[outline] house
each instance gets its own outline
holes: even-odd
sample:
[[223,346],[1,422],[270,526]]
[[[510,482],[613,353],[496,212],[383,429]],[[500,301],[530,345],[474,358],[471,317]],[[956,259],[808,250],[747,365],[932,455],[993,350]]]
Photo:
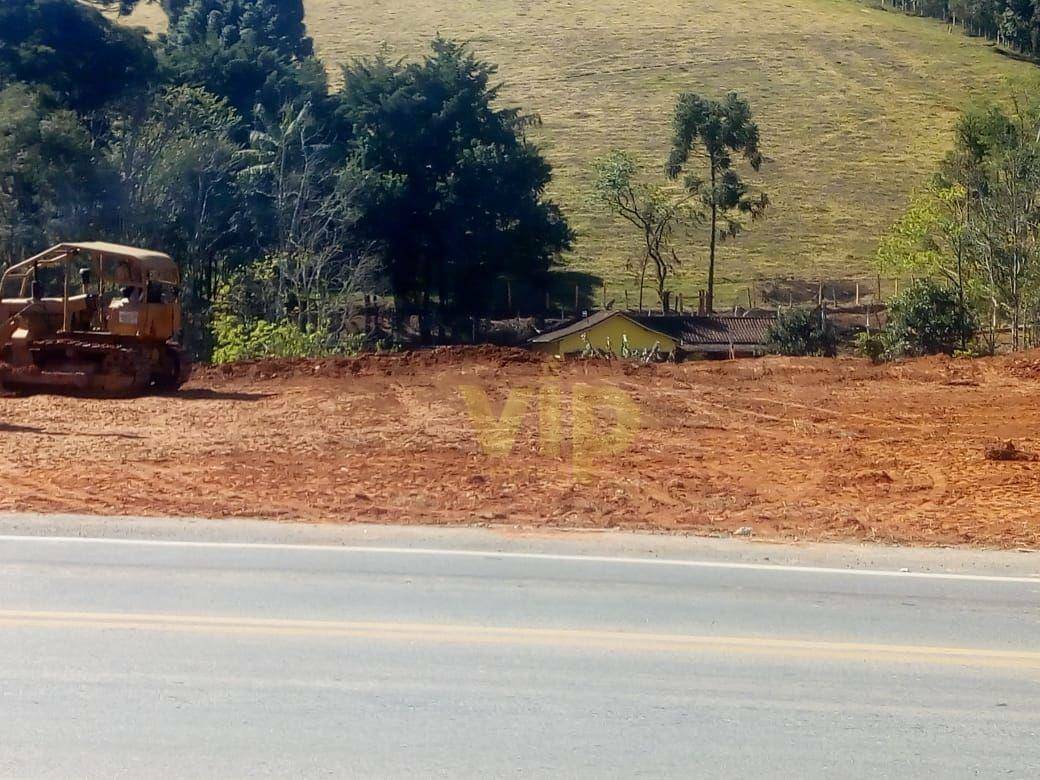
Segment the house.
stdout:
[[757,314],[752,316],[722,315],[649,314],[622,310],[606,310],[532,338],[528,343],[533,350],[558,356],[578,355],[584,352],[587,344],[598,351],[608,351],[620,357],[624,344],[633,352],[649,351],[656,347],[661,354],[674,354],[677,359],[692,357],[709,358],[751,357],[765,354],[769,329],[775,321],[775,316]]

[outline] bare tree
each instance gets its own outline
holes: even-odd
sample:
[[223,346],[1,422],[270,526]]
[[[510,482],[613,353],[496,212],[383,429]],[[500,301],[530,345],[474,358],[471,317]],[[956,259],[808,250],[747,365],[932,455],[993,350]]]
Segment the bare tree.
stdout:
[[638,167],[630,154],[616,150],[596,161],[593,200],[602,208],[626,221],[636,228],[640,238],[641,250],[632,265],[639,285],[638,307],[643,309],[643,293],[646,275],[649,269],[654,273],[656,291],[663,310],[667,312],[670,307],[670,294],[667,288],[669,277],[677,274],[682,262],[674,244],[678,235],[703,218],[691,205],[694,196],[686,193],[673,193],[661,187],[637,181]]
[[370,176],[354,158],[338,165],[309,104],[300,108],[286,107],[277,122],[266,122],[262,115],[258,117],[260,128],[251,133],[250,146],[238,155],[243,164],[239,177],[241,185],[251,196],[268,202],[275,231],[270,254],[273,290],[265,316],[272,319],[292,319],[301,330],[321,331],[334,338],[344,333],[354,315],[360,287],[377,275],[377,262],[371,247],[358,247],[354,241],[355,227],[360,216],[359,197]]
[[118,173],[122,238],[130,243],[162,246],[172,251],[185,266],[192,291],[200,301],[211,301],[219,278],[218,248],[229,241],[228,223],[238,207],[234,178],[238,166],[231,134],[241,119],[226,102],[197,87],[181,86],[163,90],[136,116],[125,116],[115,123],[108,156]]

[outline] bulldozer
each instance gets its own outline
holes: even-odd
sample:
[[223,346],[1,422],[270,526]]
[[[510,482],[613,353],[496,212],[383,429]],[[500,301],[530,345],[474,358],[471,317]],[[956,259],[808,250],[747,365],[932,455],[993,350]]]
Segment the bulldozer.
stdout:
[[6,269],[0,281],[0,388],[20,394],[40,392],[116,397],[139,395],[151,391],[175,391],[190,377],[192,364],[177,339],[181,329],[180,278],[178,266],[168,255],[155,251],[102,242],[62,243]]

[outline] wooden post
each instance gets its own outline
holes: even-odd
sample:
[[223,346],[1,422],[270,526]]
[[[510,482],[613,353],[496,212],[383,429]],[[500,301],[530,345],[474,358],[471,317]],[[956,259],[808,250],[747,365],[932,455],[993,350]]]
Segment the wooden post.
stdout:
[[627,288],[626,288],[624,292],[625,302],[625,307],[626,311],[630,308],[629,299],[629,294]]
[[748,304],[748,310],[754,309],[752,292],[750,287],[746,288]]
[[883,301],[882,287],[882,283],[880,274],[878,274],[877,279],[877,289],[876,296],[875,300],[879,303]]
[[607,289],[605,281],[602,286],[602,309],[606,310],[607,300]]
[[63,331],[67,333],[70,329],[69,296],[69,283],[70,261],[69,253],[67,251],[63,265],[64,275],[63,298]]
[[818,306],[822,307],[823,303],[823,283],[821,280],[818,285]]
[[860,284],[857,280],[855,288],[855,303],[858,307],[860,304]]
[[899,279],[895,277],[894,282],[894,294],[897,298],[899,294]]
[[574,288],[574,309],[577,316],[580,306],[579,285],[576,284]]

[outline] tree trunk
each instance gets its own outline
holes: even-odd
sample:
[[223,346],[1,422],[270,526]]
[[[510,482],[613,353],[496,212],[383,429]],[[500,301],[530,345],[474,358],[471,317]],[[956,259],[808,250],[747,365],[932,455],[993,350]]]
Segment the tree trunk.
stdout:
[[716,187],[716,173],[714,160],[711,164],[711,227],[709,261],[706,300],[706,306],[708,315],[714,314],[714,283],[716,254],[718,209]]
[[657,274],[657,292],[662,308],[662,314],[668,314],[670,309],[670,298],[668,290],[666,289],[667,281],[667,277],[664,272],[662,263],[659,259],[655,259]]
[[[960,321],[959,325],[961,346],[962,352],[967,350],[967,334],[966,330],[967,316],[964,285],[963,264],[963,248],[964,236],[959,236],[957,240],[956,252],[957,272],[957,281]],[[970,214],[970,200],[965,200],[964,230],[967,231]]]
[[638,308],[639,312],[643,310],[644,294],[645,278],[647,266],[647,261],[644,259],[639,278],[639,287]]

